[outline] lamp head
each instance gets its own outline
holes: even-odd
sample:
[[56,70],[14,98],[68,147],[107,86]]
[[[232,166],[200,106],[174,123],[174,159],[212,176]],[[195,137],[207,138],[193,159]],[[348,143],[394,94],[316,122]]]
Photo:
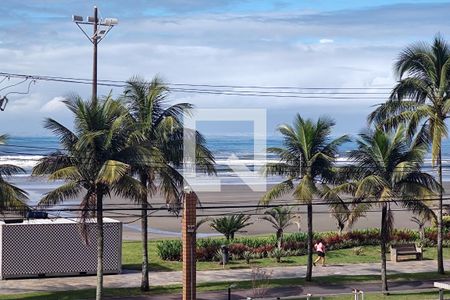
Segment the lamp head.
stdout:
[[72,21],[75,22],[83,22],[83,17],[81,16],[76,15],[72,15]]
[[118,23],[118,19],[116,18],[105,18],[103,22],[102,21],[102,25],[111,26],[117,25]]
[[0,111],[4,111],[8,102],[8,98],[6,96],[2,96],[4,97],[0,98]]

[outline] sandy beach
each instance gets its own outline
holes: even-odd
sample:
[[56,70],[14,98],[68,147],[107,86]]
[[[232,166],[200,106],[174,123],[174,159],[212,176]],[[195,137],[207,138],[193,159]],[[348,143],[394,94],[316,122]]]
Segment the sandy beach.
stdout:
[[[210,208],[197,211],[198,219],[209,217],[215,217],[222,214],[233,213],[263,213],[264,209],[255,212],[254,208],[239,208],[239,206],[250,205],[257,205],[264,192],[255,192],[245,185],[222,185],[220,192],[197,192],[201,206]],[[133,209],[139,207],[128,200],[113,195],[105,198],[105,216],[114,218],[123,222],[123,240],[140,240],[140,211]],[[152,239],[174,237],[179,237],[181,230],[181,217],[167,211],[162,195],[155,195],[151,201],[153,208],[165,208],[160,211],[153,212],[149,220],[149,237]],[[44,178],[37,178],[23,177],[13,180],[20,186],[24,187],[29,193],[35,204],[42,195],[58,185],[54,183],[50,185]],[[335,219],[331,216],[326,205],[316,205],[313,209],[313,225],[315,231],[322,231],[337,230]],[[272,227],[267,221],[260,220],[260,215],[251,217],[252,224],[244,229],[239,235],[267,234],[275,232]],[[394,212],[394,224],[396,228],[409,228],[416,229],[418,225],[411,221],[412,213],[394,205],[391,206]],[[358,220],[352,227],[356,229],[376,227],[380,227],[380,209],[375,207],[373,211],[368,212],[365,217]],[[306,206],[296,206],[293,211],[300,216],[300,231],[306,231]],[[198,229],[198,236],[220,235],[210,228],[209,224],[205,223]],[[275,201],[271,204],[296,203],[289,194]],[[63,208],[78,208],[79,200],[65,203]],[[51,216],[74,216],[75,213],[56,212]],[[292,224],[286,232],[295,232],[299,230],[298,224]],[[446,182],[444,186],[446,190],[450,190],[450,182]],[[235,206],[238,208],[219,208],[222,206]],[[444,204],[450,204],[450,200],[444,200]],[[219,207],[212,210],[211,207]],[[403,211],[395,211],[399,208]],[[74,206],[65,206],[70,204]]]
[[[255,192],[246,186],[242,185],[224,185],[221,192],[199,192],[198,196],[203,207],[210,207],[231,205],[235,206],[257,204],[264,192]],[[174,237],[179,236],[181,229],[181,217],[174,216],[168,216],[170,213],[166,211],[159,211],[152,214],[149,221],[150,238]],[[104,214],[107,216],[111,216],[124,222],[124,240],[133,240],[140,239],[140,228],[139,211],[129,210],[131,211],[109,211]],[[313,225],[315,231],[321,231],[336,230],[336,223],[334,218],[330,214],[327,206],[323,205],[314,206]],[[260,216],[252,216],[251,221],[253,224],[247,227],[239,235],[248,235],[273,233],[273,229],[267,221],[259,220]],[[401,208],[393,204],[392,208],[394,212],[395,224],[395,228],[409,228],[416,229],[418,225],[411,221],[412,213],[408,211],[394,211]],[[368,212],[365,217],[360,219],[353,227],[358,229],[376,227],[380,227],[380,213],[375,207],[374,211]],[[226,209],[219,208],[206,210],[198,209],[198,219],[228,213],[254,213],[254,210],[245,208],[239,209]],[[109,209],[123,207],[122,204],[127,202],[124,199],[117,197],[106,198],[106,205]],[[306,207],[300,206],[294,208],[300,216],[300,231],[306,231]],[[218,234],[207,224],[203,224],[198,231],[199,236],[211,234]],[[162,207],[163,199],[159,194],[152,199],[153,207]],[[281,201],[275,201],[274,204],[293,203],[291,196],[284,196]],[[298,225],[294,224],[288,228],[287,232],[295,232],[299,230]],[[446,190],[450,190],[450,183],[445,183]],[[124,216],[121,214],[130,214],[135,216]],[[263,212],[264,208],[258,212]],[[131,205],[126,208],[134,207]]]

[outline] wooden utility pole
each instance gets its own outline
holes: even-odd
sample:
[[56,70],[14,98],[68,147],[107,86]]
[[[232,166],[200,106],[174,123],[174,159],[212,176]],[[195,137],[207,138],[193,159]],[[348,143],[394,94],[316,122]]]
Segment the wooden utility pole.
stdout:
[[183,207],[182,229],[183,257],[183,300],[196,300],[196,210],[197,198],[194,192],[186,189]]

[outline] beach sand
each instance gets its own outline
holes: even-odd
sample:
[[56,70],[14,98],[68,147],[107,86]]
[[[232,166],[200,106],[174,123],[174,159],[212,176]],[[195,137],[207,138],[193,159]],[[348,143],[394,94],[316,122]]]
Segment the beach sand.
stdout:
[[[236,206],[257,204],[264,192],[253,192],[249,187],[242,185],[223,185],[221,192],[198,192],[199,199],[203,207],[212,207],[228,205],[232,205]],[[149,218],[150,239],[172,237],[180,236],[181,228],[181,216],[178,217],[165,210],[156,212]],[[106,211],[104,216],[110,216],[124,222],[124,240],[140,240],[140,212],[136,210],[122,211]],[[322,205],[313,207],[313,226],[315,231],[322,231],[337,230],[336,221],[330,214],[327,206]],[[260,216],[252,216],[251,221],[253,224],[245,228],[238,236],[245,235],[264,234],[273,233],[275,229],[266,221],[260,220]],[[417,229],[417,225],[410,220],[413,215],[410,211],[395,211],[395,209],[403,209],[394,205],[390,206],[394,211],[394,223],[395,228],[408,228]],[[352,228],[356,229],[380,227],[380,215],[379,208],[375,208],[373,212],[368,212],[365,217],[356,222]],[[232,209],[226,209],[218,208],[205,210],[200,209],[197,211],[198,219],[219,214],[255,212],[250,208]],[[121,197],[113,197],[105,199],[105,203],[108,209],[119,208],[123,208],[123,203],[129,203]],[[294,211],[298,211],[300,215],[300,231],[306,231],[306,206],[294,207]],[[199,236],[217,233],[206,223],[201,226],[198,231]],[[153,207],[164,207],[164,202],[162,197],[158,195],[152,199]],[[274,204],[293,203],[292,197],[284,196],[282,201],[275,201]],[[285,232],[295,232],[299,230],[298,225],[292,224]],[[450,190],[450,183],[445,183],[446,190]],[[127,205],[127,209],[135,207]],[[127,216],[123,214],[128,214],[134,216]],[[260,212],[264,212],[263,208]]]

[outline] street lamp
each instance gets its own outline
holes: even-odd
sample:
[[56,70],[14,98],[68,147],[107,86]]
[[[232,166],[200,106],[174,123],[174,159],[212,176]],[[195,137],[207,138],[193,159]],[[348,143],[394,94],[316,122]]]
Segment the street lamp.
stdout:
[[[92,100],[96,102],[97,96],[97,46],[106,36],[113,27],[118,24],[118,19],[112,18],[98,19],[98,8],[94,5],[94,16],[88,16],[85,21],[82,16],[74,15],[72,16],[72,20],[84,34],[93,45],[93,73],[92,96]],[[86,25],[93,26],[93,36],[88,35],[82,25]]]

